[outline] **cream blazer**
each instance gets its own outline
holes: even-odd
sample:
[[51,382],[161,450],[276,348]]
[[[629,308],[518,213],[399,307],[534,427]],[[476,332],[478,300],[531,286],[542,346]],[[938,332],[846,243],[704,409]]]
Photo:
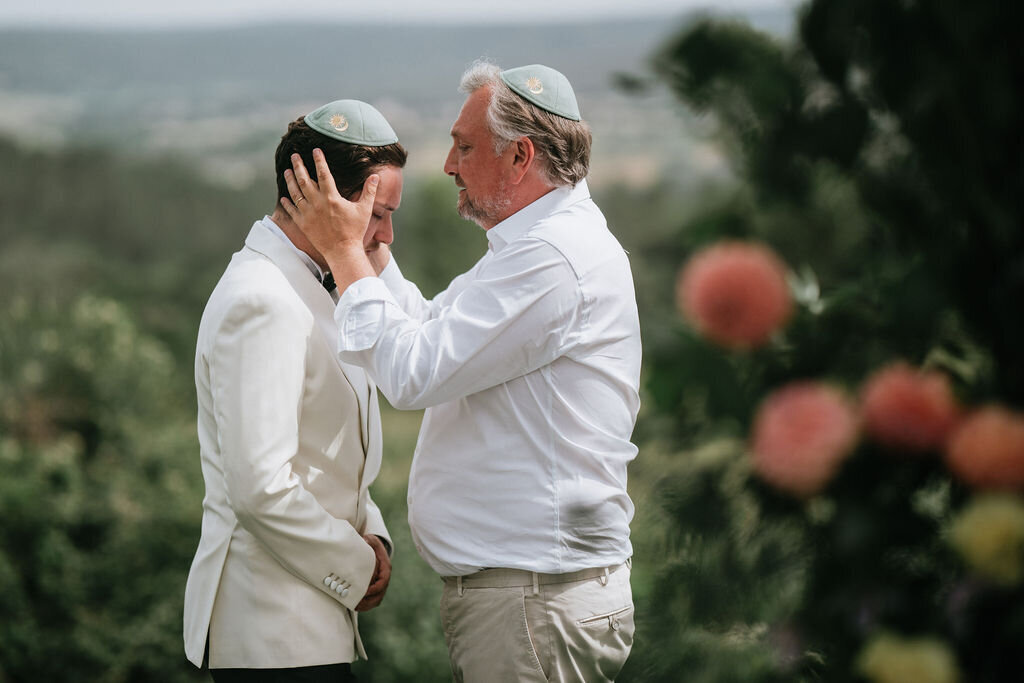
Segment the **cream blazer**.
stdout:
[[265,225],[258,221],[216,285],[200,321],[195,366],[201,465],[205,484],[201,538],[187,581],[184,611],[184,639],[187,658],[200,667],[209,637],[210,668],[280,668],[348,662],[366,656],[358,633],[355,607],[366,592],[375,564],[374,553],[361,534],[378,534],[391,543],[380,512],[367,491],[381,467],[381,429],[376,390],[362,369],[339,362],[335,349],[337,331],[333,316],[335,303],[296,253]]

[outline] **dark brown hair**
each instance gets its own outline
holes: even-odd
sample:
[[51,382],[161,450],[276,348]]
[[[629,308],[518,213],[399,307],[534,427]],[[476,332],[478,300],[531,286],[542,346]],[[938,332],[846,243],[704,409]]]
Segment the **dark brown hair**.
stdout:
[[290,123],[275,152],[275,166],[278,198],[289,196],[284,177],[284,170],[292,168],[291,155],[296,152],[300,155],[311,178],[316,180],[316,170],[312,155],[313,148],[321,148],[340,194],[348,200],[362,189],[367,177],[377,168],[385,166],[404,167],[407,160],[407,152],[399,142],[383,146],[367,146],[348,143],[326,136],[310,128],[304,121],[303,116]]

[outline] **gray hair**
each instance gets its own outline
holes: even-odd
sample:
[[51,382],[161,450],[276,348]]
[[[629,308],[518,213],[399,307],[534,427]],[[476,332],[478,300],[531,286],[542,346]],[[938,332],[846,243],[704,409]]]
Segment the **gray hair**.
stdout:
[[468,95],[483,87],[491,86],[491,97],[487,112],[488,127],[494,137],[495,153],[500,155],[513,141],[527,136],[533,143],[542,176],[555,187],[574,186],[588,175],[592,136],[588,124],[583,121],[572,121],[541,109],[512,91],[500,78],[500,67],[484,60],[477,60],[464,73],[460,82],[460,90]]

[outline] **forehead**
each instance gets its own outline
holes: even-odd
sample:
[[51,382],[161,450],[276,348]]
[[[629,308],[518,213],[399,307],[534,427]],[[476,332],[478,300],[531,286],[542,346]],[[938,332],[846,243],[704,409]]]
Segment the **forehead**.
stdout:
[[486,121],[486,113],[490,102],[491,86],[484,86],[471,93],[462,106],[458,117],[451,130],[451,136],[465,137],[488,132]]
[[375,206],[382,206],[393,210],[400,204],[403,186],[403,174],[402,169],[394,166],[385,166],[374,171],[380,176],[380,182],[374,202]]

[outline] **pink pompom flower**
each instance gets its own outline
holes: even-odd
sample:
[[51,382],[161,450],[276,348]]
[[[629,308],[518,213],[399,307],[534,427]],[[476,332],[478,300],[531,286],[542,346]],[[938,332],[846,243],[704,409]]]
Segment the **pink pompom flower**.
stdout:
[[696,253],[681,270],[676,285],[677,306],[702,334],[717,343],[730,348],[751,348],[765,343],[775,331],[786,323],[792,312],[792,297],[785,279],[786,266],[769,248],[758,244],[729,241],[710,246]]
[[800,497],[810,497],[820,492],[832,479],[840,465],[856,444],[858,435],[858,422],[855,408],[841,390],[821,383],[807,381],[789,384],[769,395],[761,405],[755,417],[751,444],[754,468],[760,477],[776,488]]
[[881,445],[894,449],[915,452],[940,451],[956,421],[959,411],[947,376],[941,372],[918,370],[901,361],[884,367],[869,378],[864,385],[861,395],[862,424],[867,435]]
[[1024,415],[995,404],[979,408],[963,420],[949,438],[946,448],[946,462],[953,473],[972,487],[984,489],[1019,490],[1024,489]]

